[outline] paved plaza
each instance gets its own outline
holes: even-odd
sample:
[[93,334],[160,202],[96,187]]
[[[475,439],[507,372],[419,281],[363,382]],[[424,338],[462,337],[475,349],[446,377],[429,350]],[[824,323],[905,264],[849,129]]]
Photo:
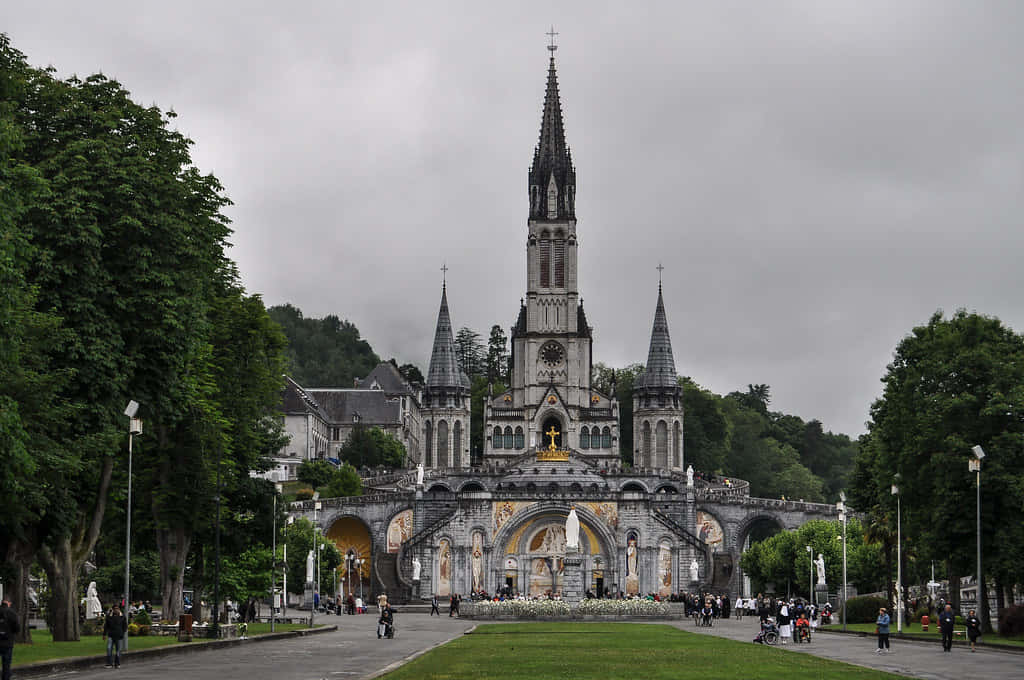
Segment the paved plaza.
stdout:
[[[439,618],[420,613],[401,615],[396,616],[397,634],[394,640],[376,640],[374,615],[325,617],[323,622],[338,625],[337,632],[267,642],[246,644],[217,651],[175,654],[136,662],[129,655],[115,676],[122,680],[149,680],[162,677],[186,677],[192,680],[250,680],[272,677],[276,680],[362,679],[370,677],[409,657],[460,636],[479,622],[443,616]],[[810,654],[927,680],[999,680],[1021,676],[1024,654],[982,649],[973,654],[961,648],[945,655],[938,644],[893,640],[891,655],[877,656],[874,652],[876,645],[874,637],[820,633],[814,636],[812,644],[791,644],[779,648],[794,653]],[[749,642],[758,628],[756,619],[747,618],[740,620],[720,620],[713,628],[697,628],[689,620],[670,623],[685,631]],[[98,667],[87,670],[63,673],[47,677],[83,679],[108,678],[115,670]]]

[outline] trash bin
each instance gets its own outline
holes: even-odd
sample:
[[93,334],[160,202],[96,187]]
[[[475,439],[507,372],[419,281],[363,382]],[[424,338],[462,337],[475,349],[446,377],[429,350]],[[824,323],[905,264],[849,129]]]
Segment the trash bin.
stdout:
[[922,632],[926,632],[929,630],[929,626],[930,620],[928,615],[923,615],[921,618],[921,628]]
[[179,642],[191,642],[193,633],[193,617],[189,614],[179,615],[178,628],[178,636],[177,638]]

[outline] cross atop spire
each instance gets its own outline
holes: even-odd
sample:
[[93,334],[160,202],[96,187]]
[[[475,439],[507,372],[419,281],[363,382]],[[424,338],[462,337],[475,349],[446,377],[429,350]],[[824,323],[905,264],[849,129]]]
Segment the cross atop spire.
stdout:
[[443,288],[446,288],[446,274],[449,269],[446,265],[446,261],[442,266],[440,270],[442,271],[443,277]]
[[555,42],[555,37],[560,34],[554,31],[554,28],[552,24],[550,31],[546,33],[550,39],[550,43],[547,48],[552,54],[552,59],[554,53],[558,48]]
[[665,268],[663,266],[660,261],[659,264],[656,268],[658,270],[659,274],[659,293],[660,293],[662,285],[662,273]]

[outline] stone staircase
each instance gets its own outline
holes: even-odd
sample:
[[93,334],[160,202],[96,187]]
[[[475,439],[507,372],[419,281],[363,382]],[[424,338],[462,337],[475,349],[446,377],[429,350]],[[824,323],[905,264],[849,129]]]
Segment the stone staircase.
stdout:
[[652,516],[661,523],[671,530],[684,541],[702,553],[706,553],[707,549],[707,545],[696,536],[680,524],[659,509],[656,508],[652,510]]
[[405,585],[398,578],[398,555],[394,553],[383,553],[377,557],[375,564],[376,576],[382,592],[387,594],[389,601],[398,604],[407,603],[411,597],[411,586]]

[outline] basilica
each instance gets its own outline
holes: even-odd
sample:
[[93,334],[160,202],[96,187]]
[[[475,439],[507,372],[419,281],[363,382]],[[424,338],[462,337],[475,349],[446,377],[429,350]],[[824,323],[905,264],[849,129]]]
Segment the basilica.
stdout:
[[[366,496],[294,502],[291,511],[312,519],[345,556],[336,582],[402,601],[483,590],[580,597],[572,588],[603,592],[671,594],[705,588],[736,595],[748,588],[737,559],[752,536],[794,528],[813,518],[835,518],[834,506],[750,497],[747,482],[697,474],[687,467],[683,443],[684,414],[661,287],[657,291],[647,362],[633,389],[633,466],[620,464],[620,408],[615,397],[592,386],[593,339],[578,284],[578,243],[576,213],[576,170],[567,144],[552,46],[539,137],[527,178],[526,287],[511,333],[511,380],[506,392],[489,395],[485,405],[483,461],[475,464],[470,455],[470,381],[459,365],[445,285],[442,290],[428,374],[423,392],[415,396],[386,368],[357,388],[380,392],[381,418],[388,417],[420,470],[367,481]],[[340,396],[290,385],[294,412],[308,415],[320,408],[325,450],[345,433],[338,430],[356,410],[339,404],[373,399],[352,389]],[[579,521],[579,553],[572,556],[573,579],[566,572],[565,520],[573,508]]]

